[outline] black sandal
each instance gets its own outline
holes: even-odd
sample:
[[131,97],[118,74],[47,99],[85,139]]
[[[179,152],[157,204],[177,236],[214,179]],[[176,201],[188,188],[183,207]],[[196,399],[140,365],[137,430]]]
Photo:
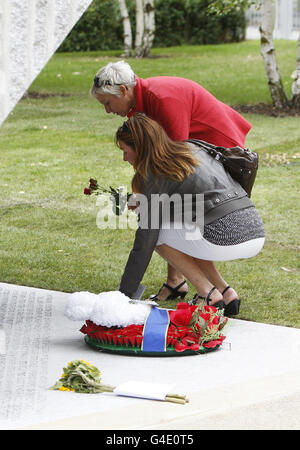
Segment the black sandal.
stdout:
[[[224,316],[229,317],[234,316],[239,314],[240,304],[241,303],[240,299],[235,299],[237,300],[232,300],[230,303],[226,304],[225,305]],[[222,295],[230,288],[229,284],[224,290],[222,293]]]
[[[164,301],[169,300],[173,300],[178,298],[179,297],[183,300],[185,297],[188,291],[183,292],[179,292],[179,288],[183,286],[186,282],[186,280],[185,280],[182,282],[177,286],[173,288],[166,283],[164,283],[157,294],[150,296],[150,299],[153,300]],[[158,296],[163,287],[164,287],[168,288],[171,292],[171,294],[164,300],[162,300],[158,299]]]
[[[201,300],[204,302],[206,302],[208,306],[211,301],[211,299],[210,297],[212,293],[216,288],[217,287],[213,287],[209,292],[206,297],[200,296],[200,295],[196,293],[192,300],[188,304],[195,305],[199,304],[198,300],[200,299]],[[210,306],[213,306],[218,309],[223,309],[225,308],[225,304],[222,300],[217,302]]]

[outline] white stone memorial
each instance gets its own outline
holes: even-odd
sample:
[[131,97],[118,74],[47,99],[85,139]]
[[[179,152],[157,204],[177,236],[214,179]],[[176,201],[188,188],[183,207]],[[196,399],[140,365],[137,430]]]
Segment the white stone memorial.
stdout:
[[[63,314],[69,294],[0,283],[0,319],[2,340],[0,358],[0,429],[32,428],[37,429],[163,429],[167,430],[186,429],[196,430],[207,429],[299,429],[300,395],[300,329],[230,319],[225,329],[226,339],[220,350],[203,355],[160,357],[129,356],[100,352],[86,345],[83,334],[79,331],[83,323],[70,320]],[[82,359],[96,366],[101,371],[103,383],[116,386],[136,380],[146,383],[169,384],[174,385],[174,392],[187,395],[190,401],[183,406],[161,401],[117,396],[111,393],[97,394],[81,394],[49,390],[61,376],[63,368],[70,360]]]
[[16,105],[59,46],[93,0],[1,0],[0,5],[0,125]]

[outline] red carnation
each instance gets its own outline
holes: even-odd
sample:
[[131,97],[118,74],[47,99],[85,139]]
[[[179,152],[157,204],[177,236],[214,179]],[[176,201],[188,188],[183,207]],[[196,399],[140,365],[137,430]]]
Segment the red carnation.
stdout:
[[97,184],[97,180],[91,178],[89,182],[90,184],[90,188],[97,187],[98,183]]
[[177,304],[177,309],[174,311],[169,311],[169,314],[171,322],[176,325],[181,326],[188,326],[192,318],[192,315],[196,308],[197,310],[197,306],[191,306],[186,303],[182,302]]
[[177,305],[177,309],[189,309],[190,307],[190,306],[188,303],[184,302],[179,302]]
[[208,348],[213,348],[217,346],[218,345],[222,345],[222,343],[225,338],[224,334],[223,336],[222,334],[218,339],[210,341],[209,342],[203,343],[203,347]]
[[202,317],[205,321],[209,321],[210,319],[210,314],[208,313],[200,313],[200,317]]
[[182,352],[188,349],[188,346],[185,344],[181,342],[177,342],[174,347],[176,352]]
[[218,311],[216,307],[212,306],[205,305],[204,308],[205,311],[211,313],[216,313]]
[[84,189],[84,194],[87,195],[91,195],[91,189],[87,188]]
[[219,316],[215,316],[212,321],[213,324],[218,324],[219,322]]

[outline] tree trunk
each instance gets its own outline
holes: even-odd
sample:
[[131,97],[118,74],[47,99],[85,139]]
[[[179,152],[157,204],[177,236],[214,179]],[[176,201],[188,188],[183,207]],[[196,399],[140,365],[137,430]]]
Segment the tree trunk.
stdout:
[[261,40],[261,51],[263,58],[270,91],[273,103],[276,108],[282,109],[290,105],[289,103],[283,87],[279,71],[277,65],[275,50],[273,42],[273,32],[275,24],[276,8],[276,0],[264,0],[263,7],[263,12],[264,12],[262,24],[260,28]]
[[292,89],[292,97],[291,102],[294,107],[298,109],[300,109],[300,34],[299,32],[298,43],[298,50],[296,64],[296,69],[294,72],[292,76],[294,81],[293,80]]
[[144,0],[144,19],[145,27],[144,31],[143,48],[143,56],[147,58],[150,54],[150,53],[153,43],[155,35],[155,15],[154,0]]
[[126,57],[130,57],[132,53],[132,33],[130,21],[126,4],[126,0],[119,0],[120,11],[123,22],[124,38],[124,56]]
[[136,27],[135,48],[135,54],[137,58],[139,58],[143,56],[143,46],[144,24],[143,4],[143,0],[136,0]]

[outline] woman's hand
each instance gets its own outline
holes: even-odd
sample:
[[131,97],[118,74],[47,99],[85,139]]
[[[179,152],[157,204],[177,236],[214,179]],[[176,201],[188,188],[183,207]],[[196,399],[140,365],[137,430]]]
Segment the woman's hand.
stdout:
[[134,211],[138,208],[139,204],[139,203],[136,199],[136,194],[133,193],[129,198],[128,201],[128,209]]

